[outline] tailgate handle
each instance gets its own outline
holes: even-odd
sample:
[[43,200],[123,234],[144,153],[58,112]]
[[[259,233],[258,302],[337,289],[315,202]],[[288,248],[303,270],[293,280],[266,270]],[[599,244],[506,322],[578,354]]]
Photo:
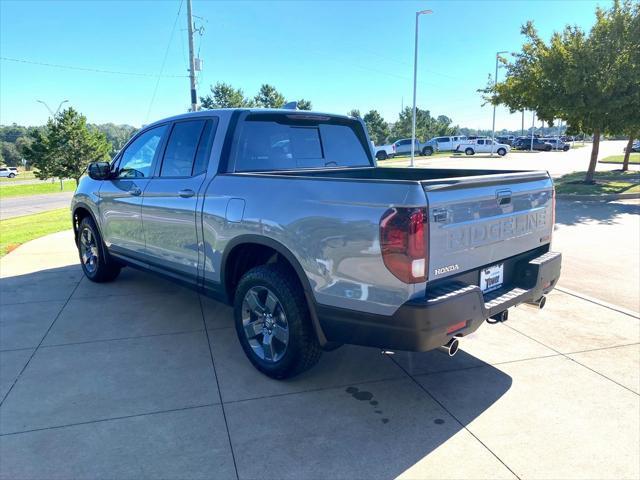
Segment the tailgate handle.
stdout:
[[511,198],[512,194],[511,190],[505,189],[507,190],[500,190],[496,192],[496,196],[497,202],[499,206],[507,205],[511,203]]
[[447,215],[447,210],[444,208],[438,208],[433,210],[433,218],[434,222],[445,222],[447,219],[448,213]]

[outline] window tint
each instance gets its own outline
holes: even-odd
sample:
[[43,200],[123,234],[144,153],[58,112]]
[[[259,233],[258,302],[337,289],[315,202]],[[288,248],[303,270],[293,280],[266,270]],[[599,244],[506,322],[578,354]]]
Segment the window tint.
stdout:
[[235,161],[235,171],[282,170],[300,168],[316,168],[328,166],[369,166],[370,162],[364,147],[351,125],[306,121],[302,124],[294,123],[280,123],[275,121],[247,120],[240,125],[233,147],[232,157]]
[[215,131],[218,121],[216,116],[213,119],[207,120],[201,138],[196,155],[192,173],[193,176],[199,175],[207,170],[210,148],[213,137],[212,130],[215,135]]
[[191,176],[196,153],[202,132],[205,124],[205,120],[195,120],[193,121],[179,122],[174,125],[168,140],[160,172],[160,176],[165,177],[186,177]]
[[134,140],[125,150],[119,162],[118,174],[118,178],[130,178],[149,177],[151,173],[151,169],[156,151],[167,127],[165,124],[147,131]]
[[436,140],[438,143],[443,143],[448,141],[449,140],[448,137],[440,137],[436,138]]

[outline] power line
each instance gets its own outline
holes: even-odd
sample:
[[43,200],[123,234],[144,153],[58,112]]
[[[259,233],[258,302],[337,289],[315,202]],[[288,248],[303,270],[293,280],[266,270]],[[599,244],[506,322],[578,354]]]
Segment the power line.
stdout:
[[181,8],[184,0],[181,0],[176,17],[174,21],[163,59],[159,74],[157,76],[157,80],[149,106],[147,112],[145,123],[148,121],[151,111],[153,104],[155,100],[158,88],[162,75],[168,55],[171,44],[178,20],[180,16]]
[[[116,71],[103,69],[84,67],[67,65],[57,64],[35,61],[24,59],[20,59],[1,56],[0,60],[5,61],[34,65],[50,67],[63,69],[76,70],[97,73],[101,73],[121,75],[143,77],[157,77],[157,75],[138,72],[132,72]],[[184,75],[174,75],[169,74],[160,76],[167,78],[184,78],[188,76]]]

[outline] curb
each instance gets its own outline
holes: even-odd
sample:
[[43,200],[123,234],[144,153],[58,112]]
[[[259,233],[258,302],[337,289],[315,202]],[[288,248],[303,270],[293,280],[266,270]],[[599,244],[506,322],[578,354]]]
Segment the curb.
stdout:
[[562,194],[556,194],[556,198],[564,200],[587,201],[608,201],[624,199],[640,199],[640,193],[622,193],[618,194],[592,195],[584,195]]

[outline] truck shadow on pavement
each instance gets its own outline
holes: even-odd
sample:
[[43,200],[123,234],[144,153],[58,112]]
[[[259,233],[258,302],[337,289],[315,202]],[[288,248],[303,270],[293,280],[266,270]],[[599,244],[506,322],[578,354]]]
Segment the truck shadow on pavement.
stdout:
[[[423,477],[439,471],[463,478],[471,473],[462,463],[452,468],[452,458],[482,459],[482,477],[506,476],[508,472],[465,427],[498,401],[510,388],[513,380],[502,371],[461,350],[453,359],[439,352],[387,356],[372,348],[345,346],[325,354],[316,368],[287,381],[274,381],[257,372],[246,359],[235,336],[230,308],[159,278],[126,267],[114,283],[96,285],[84,279],[78,264],[1,279],[0,352],[0,442],[3,458],[0,476],[8,478],[39,477],[126,476],[143,464],[149,477],[235,478],[234,463],[239,478],[358,478]],[[257,444],[269,452],[265,455],[256,455]],[[71,460],[63,452],[76,451]]]
[[556,223],[562,225],[575,225],[595,221],[600,224],[613,224],[617,223],[617,217],[624,214],[629,214],[640,215],[640,203],[624,203],[618,202],[558,200],[556,206]]

